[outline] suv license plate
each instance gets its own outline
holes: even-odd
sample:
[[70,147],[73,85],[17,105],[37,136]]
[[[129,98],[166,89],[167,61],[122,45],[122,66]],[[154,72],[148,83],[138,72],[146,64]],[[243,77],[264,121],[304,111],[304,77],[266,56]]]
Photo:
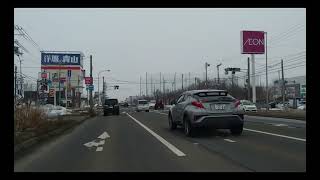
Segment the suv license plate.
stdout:
[[226,105],[224,104],[216,104],[212,106],[215,108],[213,109],[218,110],[225,110]]

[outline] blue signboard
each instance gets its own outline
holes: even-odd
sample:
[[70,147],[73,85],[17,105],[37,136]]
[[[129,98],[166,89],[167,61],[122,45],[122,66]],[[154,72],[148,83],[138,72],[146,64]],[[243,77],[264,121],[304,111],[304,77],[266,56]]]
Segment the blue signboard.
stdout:
[[93,91],[94,89],[94,85],[89,85],[88,87],[90,91]]
[[79,54],[75,54],[57,53],[43,53],[42,51],[41,56],[41,65],[80,65],[82,66],[80,58],[81,58],[80,52]]

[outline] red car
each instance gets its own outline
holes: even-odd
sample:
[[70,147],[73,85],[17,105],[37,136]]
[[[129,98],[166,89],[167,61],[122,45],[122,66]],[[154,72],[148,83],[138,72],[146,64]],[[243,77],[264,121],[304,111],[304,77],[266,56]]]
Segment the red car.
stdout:
[[155,105],[155,110],[160,109],[164,109],[164,105],[163,105],[162,101],[157,101]]

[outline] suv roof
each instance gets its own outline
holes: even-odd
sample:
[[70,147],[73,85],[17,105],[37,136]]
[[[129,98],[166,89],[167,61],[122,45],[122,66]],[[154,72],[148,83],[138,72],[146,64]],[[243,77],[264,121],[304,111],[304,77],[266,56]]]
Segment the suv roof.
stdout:
[[201,90],[193,90],[184,92],[183,94],[194,94],[202,92],[228,92],[226,90],[222,90],[212,89],[205,89]]

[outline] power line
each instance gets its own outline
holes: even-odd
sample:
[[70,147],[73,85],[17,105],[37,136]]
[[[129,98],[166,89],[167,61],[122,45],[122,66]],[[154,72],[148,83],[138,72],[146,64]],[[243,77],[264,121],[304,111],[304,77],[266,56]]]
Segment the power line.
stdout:
[[271,44],[270,42],[271,47],[274,47],[274,45],[280,43],[278,42],[283,42],[283,40],[285,40],[289,38],[289,39],[293,39],[291,38],[296,36],[292,36],[294,35],[301,31],[302,30],[304,29],[302,28],[297,31],[291,34],[288,34],[280,38],[275,41],[274,40]]
[[276,41],[283,38],[284,37],[285,37],[289,34],[294,32],[302,28],[304,28],[304,25],[302,24],[298,24],[281,33],[269,39],[271,40],[269,40],[270,44],[271,44]]

